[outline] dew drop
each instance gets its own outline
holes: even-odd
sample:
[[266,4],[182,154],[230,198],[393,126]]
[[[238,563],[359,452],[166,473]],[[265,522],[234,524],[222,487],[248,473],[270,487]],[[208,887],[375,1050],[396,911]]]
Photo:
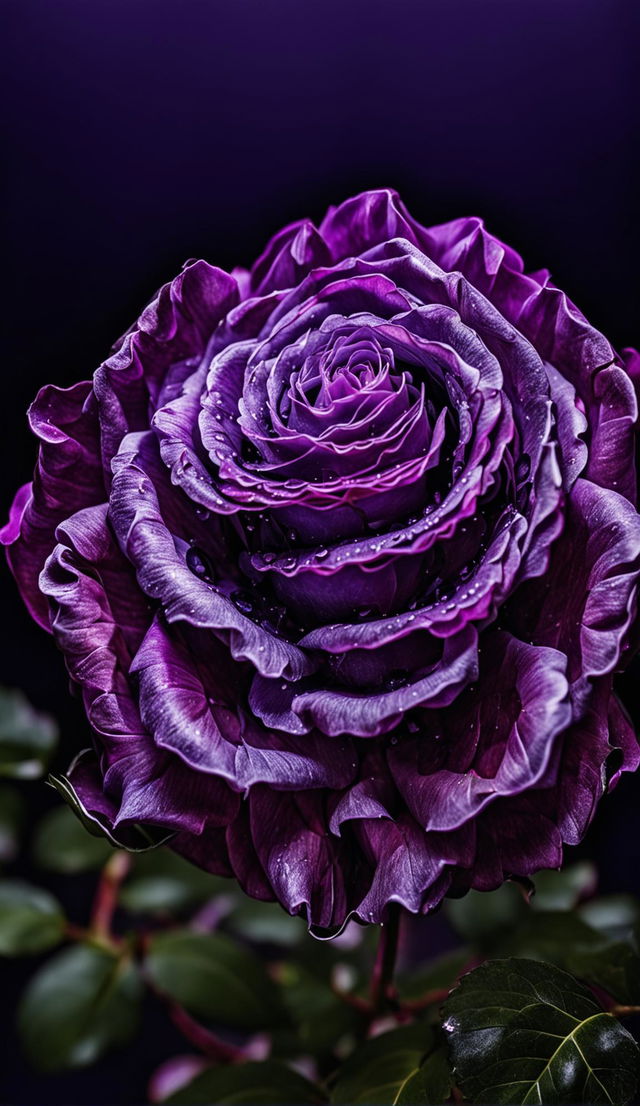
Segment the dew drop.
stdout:
[[244,613],[251,614],[254,609],[254,604],[244,592],[234,592],[231,597],[237,609]]
[[195,547],[188,549],[186,556],[186,560],[187,566],[192,573],[201,579],[210,581],[214,578],[215,574],[212,564],[207,554]]

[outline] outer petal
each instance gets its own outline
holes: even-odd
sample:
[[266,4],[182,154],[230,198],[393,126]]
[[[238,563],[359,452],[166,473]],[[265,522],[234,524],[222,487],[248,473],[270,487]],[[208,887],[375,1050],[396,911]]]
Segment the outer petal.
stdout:
[[615,783],[621,770],[636,770],[640,762],[640,747],[633,731],[611,692],[611,680],[606,678],[596,682],[591,699],[581,718],[571,726],[563,736],[555,782],[549,787],[533,789],[512,797],[499,799],[486,810],[478,820],[478,852],[473,871],[459,874],[479,889],[493,889],[508,876],[528,876],[543,868],[561,867],[563,859],[563,844],[576,845],[581,841],[602,797]]
[[397,902],[413,913],[430,911],[442,900],[449,886],[452,868],[458,863],[469,864],[475,851],[475,834],[472,827],[452,834],[426,834],[410,816],[404,814],[392,823],[384,820],[364,821],[356,824],[356,831],[362,848],[371,855],[375,868],[374,877],[366,895],[358,905],[356,913],[365,922],[378,922],[383,921],[389,902]]
[[287,288],[298,285],[303,277],[314,267],[326,264],[330,259],[329,251],[318,231],[309,220],[303,220],[286,227],[273,237],[262,254],[252,267],[250,289],[252,295],[265,295],[275,290]]
[[82,690],[84,704],[102,750],[105,791],[115,803],[112,824],[149,823],[199,834],[207,824],[228,822],[236,815],[238,800],[222,782],[187,770],[177,758],[159,752],[141,722],[128,677],[131,655],[143,636],[149,617],[148,609],[109,531],[104,506],[81,511],[57,531],[61,542],[49,559],[42,576],[42,588],[52,604],[52,630],[65,657],[71,674]]
[[255,847],[265,873],[277,898],[291,914],[304,912],[310,923],[322,928],[340,926],[357,900],[361,882],[354,866],[355,857],[342,840],[328,834],[320,795],[296,796],[271,791],[263,787],[252,789],[250,800],[251,831]]
[[56,526],[75,511],[102,502],[106,496],[100,459],[97,415],[90,382],[82,382],[68,389],[46,386],[40,391],[29,412],[30,427],[42,442],[32,485],[25,485],[17,493],[8,522],[0,532],[0,540],[8,547],[7,556],[24,601],[35,620],[47,630],[49,626],[47,602],[39,591],[38,578],[46,559],[54,548]]
[[395,238],[405,238],[416,244],[425,234],[425,230],[413,220],[396,192],[391,189],[380,189],[362,193],[329,210],[320,226],[320,233],[330,249],[333,260],[338,261],[346,257],[358,256],[370,248]]
[[[625,497],[581,478],[575,484],[568,502],[565,532],[555,548],[549,571],[542,579],[524,587],[511,608],[511,619],[520,635],[561,650],[568,657],[570,681],[607,674],[621,667],[636,617],[640,574],[640,517]],[[571,578],[571,588],[566,588],[566,580]]]
[[[390,765],[398,788],[415,819],[427,830],[450,831],[470,821],[500,796],[517,794],[536,787],[546,773],[556,748],[556,739],[573,721],[564,654],[555,650],[527,645],[505,633],[495,632],[483,637],[482,664],[477,686],[460,697],[451,711],[434,713],[432,725],[418,737],[394,746],[389,753]],[[446,745],[444,767],[420,773],[420,746],[439,741]]]
[[103,457],[106,471],[124,436],[131,431],[147,430],[168,372],[179,363],[184,365],[183,378],[193,371],[203,354],[214,330],[226,313],[239,301],[237,282],[225,272],[201,260],[188,263],[178,277],[161,288],[132,329],[123,336],[112,354],[94,374],[94,388],[99,407]]
[[434,245],[434,256],[444,268],[459,270],[505,314],[532,343],[542,357],[570,381],[586,408],[590,431],[590,444],[587,476],[600,486],[614,488],[635,503],[636,483],[634,467],[627,463],[634,451],[633,428],[638,416],[637,404],[630,376],[617,363],[616,353],[604,336],[592,327],[566,295],[553,285],[547,272],[527,275],[520,256],[489,233],[480,219],[466,219],[430,228],[428,233]]

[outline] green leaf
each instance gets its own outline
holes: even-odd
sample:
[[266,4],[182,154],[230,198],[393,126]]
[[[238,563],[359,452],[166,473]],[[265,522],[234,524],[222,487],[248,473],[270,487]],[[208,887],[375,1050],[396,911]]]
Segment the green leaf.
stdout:
[[531,899],[531,909],[543,911],[572,910],[586,894],[593,893],[597,880],[596,870],[591,862],[585,861],[569,866],[561,871],[545,870],[537,873],[533,880],[535,887],[535,893]]
[[239,1028],[264,1030],[285,1020],[285,1014],[278,988],[268,975],[262,961],[253,953],[220,934],[202,934],[185,930],[156,935],[151,941],[149,953],[145,962],[146,973],[156,987],[198,1018]]
[[213,876],[191,864],[168,848],[144,852],[137,857],[130,876],[122,887],[119,898],[120,904],[133,913],[160,915],[179,915],[220,894],[233,892],[235,886],[228,880]]
[[445,1046],[441,1045],[428,1055],[426,1059],[402,1085],[394,1101],[399,1106],[430,1106],[434,1104],[440,1105],[449,1099],[453,1085],[452,1075]]
[[6,956],[33,955],[50,948],[59,943],[64,934],[65,920],[61,906],[53,896],[43,890],[24,882],[2,879],[0,883],[0,954]]
[[0,688],[0,776],[21,779],[36,779],[42,775],[55,748],[58,740],[58,728],[53,719],[36,711],[20,690]]
[[239,1066],[212,1067],[196,1076],[191,1082],[164,1100],[177,1106],[198,1106],[208,1104],[245,1104],[249,1106],[261,1104],[280,1104],[286,1106],[323,1103],[327,1099],[321,1089],[285,1065],[275,1061],[245,1063]]
[[537,914],[531,913],[517,931],[502,940],[501,949],[506,955],[547,961],[592,984],[596,984],[620,1001],[627,1003],[640,1003],[640,956],[633,940],[612,940],[593,929],[576,913],[549,912]]
[[71,810],[65,806],[59,806],[47,812],[37,826],[32,847],[33,858],[36,864],[43,869],[67,875],[71,875],[102,867],[113,854],[113,846],[103,838],[99,838],[88,832]]
[[130,1041],[137,1028],[142,988],[138,974],[130,960],[119,957],[103,949],[89,945],[76,945],[56,955],[31,980],[23,996],[18,1013],[18,1027],[28,1058],[37,1066],[48,1071],[89,1066],[112,1048]]
[[483,948],[494,943],[498,934],[517,925],[528,912],[529,908],[521,889],[514,882],[506,882],[497,890],[488,892],[470,891],[461,898],[446,900],[445,911],[452,926],[462,938]]
[[[153,825],[131,824],[114,832],[99,815],[88,810],[83,803],[69,778],[63,775],[57,776],[50,774],[48,778],[49,784],[56,789],[89,833],[97,837],[105,838],[114,846],[135,853],[155,849],[164,844],[174,836],[173,832]],[[81,751],[72,763],[70,771],[85,760],[95,760],[95,755],[92,750],[86,749]]]
[[425,1092],[424,1102],[428,1104],[440,1104],[445,1102],[449,1099],[454,1083],[453,1076],[445,1045],[441,1045],[428,1056],[420,1070],[420,1075]]
[[397,1092],[393,1102],[399,1106],[424,1106],[428,1102],[424,1080],[423,1068],[418,1066],[404,1081]]
[[465,976],[444,1005],[444,1028],[448,1035],[456,1079],[466,1097],[476,1103],[610,1103],[623,1106],[635,1093],[640,1067],[640,1050],[631,1036],[612,1015],[603,1012],[591,992],[570,975],[553,966],[529,959],[490,960]]
[[[409,1102],[408,1094],[417,1090],[415,1077],[421,1066],[423,1058],[433,1046],[434,1037],[432,1028],[423,1023],[418,1022],[410,1026],[398,1028],[369,1040],[354,1052],[340,1069],[331,1097],[331,1102],[337,1104],[369,1104],[373,1106],[391,1106],[396,1103]],[[415,1102],[427,1102],[425,1096]]]
[[0,789],[0,863],[12,861],[18,854],[20,842],[20,837],[26,818],[26,813],[24,801],[21,795],[15,788],[4,785]]

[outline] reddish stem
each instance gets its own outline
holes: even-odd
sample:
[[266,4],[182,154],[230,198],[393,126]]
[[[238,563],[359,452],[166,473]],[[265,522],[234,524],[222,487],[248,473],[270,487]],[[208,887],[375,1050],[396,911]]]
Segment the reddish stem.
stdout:
[[392,903],[389,907],[386,925],[381,926],[377,954],[371,982],[371,1001],[374,1012],[379,1012],[387,1006],[396,1004],[396,995],[393,978],[398,948],[401,909],[398,904]]
[[202,1051],[209,1058],[219,1063],[236,1063],[244,1061],[247,1057],[242,1049],[225,1042],[192,1018],[179,1004],[168,1001],[167,1008],[173,1022],[186,1039]]
[[336,996],[348,1005],[362,1014],[369,1017],[373,1016],[373,1010],[371,1004],[365,999],[355,994],[341,989],[333,983],[331,983],[331,989]]
[[125,851],[117,851],[110,858],[102,870],[91,914],[90,931],[93,936],[105,940],[112,940],[111,927],[113,918],[117,905],[120,886],[130,870],[131,862],[130,856]]
[[69,922],[65,926],[65,936],[71,941],[85,941],[89,935],[89,931],[85,928]]

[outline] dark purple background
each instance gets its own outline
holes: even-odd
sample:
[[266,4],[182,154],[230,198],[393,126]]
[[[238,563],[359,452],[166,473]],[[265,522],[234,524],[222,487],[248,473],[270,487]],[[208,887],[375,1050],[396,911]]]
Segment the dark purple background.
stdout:
[[[281,224],[306,215],[320,217],[326,206],[368,186],[398,187],[415,216],[427,223],[474,212],[523,253],[529,267],[549,266],[557,282],[618,346],[640,342],[636,168],[639,6],[635,0],[332,0],[322,3],[258,0],[5,0],[4,66],[10,70],[2,106],[12,108],[3,150],[9,161],[4,206],[8,240],[8,341],[4,345],[0,474],[3,512],[15,486],[30,476],[34,448],[23,413],[41,383],[67,384],[88,376],[158,285],[173,276],[186,258],[199,255],[225,267],[250,262]],[[63,721],[70,746],[81,740],[81,715],[68,696],[62,663],[47,637],[31,625],[3,571],[4,683],[23,685],[36,703],[54,710]],[[640,827],[638,782],[627,780],[604,806],[586,848],[602,865],[607,888],[640,890],[636,860]],[[119,1056],[72,1080],[28,1081],[23,1068],[15,1070],[11,1092],[14,1101],[133,1102],[143,1098],[144,1074],[133,1075]]]

